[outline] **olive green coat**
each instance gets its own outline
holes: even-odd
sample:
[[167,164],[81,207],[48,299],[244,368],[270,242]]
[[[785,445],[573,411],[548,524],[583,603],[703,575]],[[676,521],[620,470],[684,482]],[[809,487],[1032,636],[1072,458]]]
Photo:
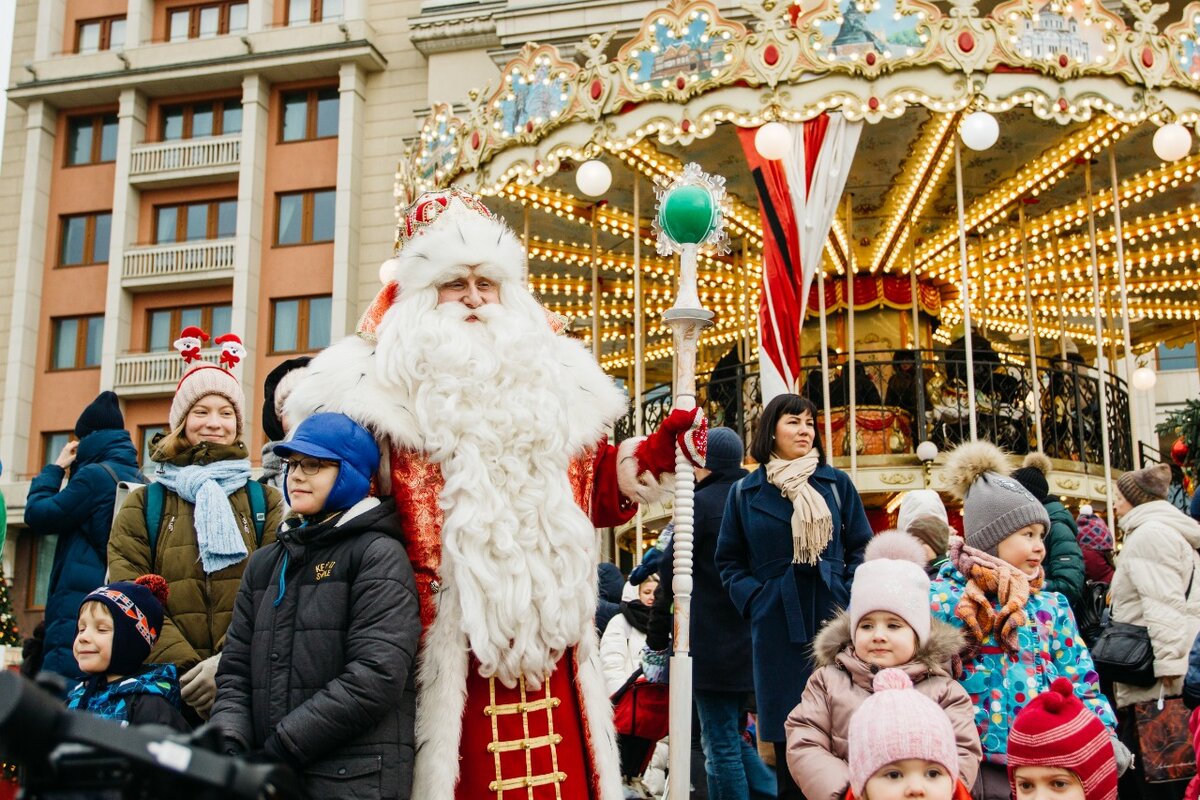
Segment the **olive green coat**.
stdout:
[[[163,628],[147,663],[174,663],[181,673],[222,649],[243,572],[250,558],[206,576],[201,566],[193,521],[194,506],[172,491],[166,490],[154,565],[150,564],[149,541],[147,537],[143,491],[132,492],[118,512],[108,544],[109,581],[133,580],[142,574],[155,573],[162,575],[169,584],[169,594]],[[170,461],[180,466],[247,457],[244,445],[220,446],[200,444]],[[249,554],[258,548],[247,491],[242,487],[228,497],[240,527]],[[272,543],[283,516],[282,494],[272,487],[266,487],[267,512],[262,545]]]

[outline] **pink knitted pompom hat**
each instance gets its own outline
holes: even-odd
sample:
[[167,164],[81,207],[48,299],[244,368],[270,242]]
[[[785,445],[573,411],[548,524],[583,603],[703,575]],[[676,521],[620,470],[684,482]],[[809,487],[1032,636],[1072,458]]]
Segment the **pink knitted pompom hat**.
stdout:
[[943,709],[930,698],[914,689],[910,678],[901,669],[889,668],[880,671],[873,679],[874,694],[866,699],[852,717],[849,725],[848,756],[851,788],[855,797],[862,798],[865,785],[874,773],[888,764],[909,759],[921,759],[943,765],[954,782],[959,779],[958,758],[955,734],[950,720]]

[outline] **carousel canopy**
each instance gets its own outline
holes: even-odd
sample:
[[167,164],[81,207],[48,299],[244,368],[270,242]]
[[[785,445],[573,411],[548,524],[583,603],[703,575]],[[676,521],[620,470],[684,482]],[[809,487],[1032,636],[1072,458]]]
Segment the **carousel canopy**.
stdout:
[[[751,14],[724,12],[706,0],[675,0],[646,16],[633,38],[616,42],[612,32],[594,34],[568,57],[551,45],[528,44],[490,86],[435,107],[396,171],[398,208],[424,189],[454,185],[483,193],[527,241],[531,286],[550,308],[575,319],[580,336],[591,338],[593,309],[598,313],[603,365],[619,373],[632,365],[635,309],[644,314],[645,362],[665,361],[672,349],[660,315],[673,302],[674,262],[654,253],[652,181],[674,177],[691,161],[727,179],[729,254],[701,253],[700,299],[716,313],[716,325],[704,336],[710,362],[734,345],[748,359],[759,332],[764,264],[772,281],[772,251],[795,250],[782,266],[811,313],[818,307],[815,283],[804,293],[814,269],[824,273],[826,309],[845,308],[847,274],[855,274],[854,307],[910,307],[914,282],[921,311],[938,322],[944,338],[962,318],[965,284],[973,321],[1018,339],[1033,325],[1040,339],[1072,338],[1084,347],[1096,345],[1095,310],[1100,309],[1105,344],[1121,344],[1119,267],[1124,266],[1135,351],[1193,335],[1200,313],[1195,263],[1200,251],[1200,159],[1185,142],[1163,142],[1168,122],[1192,126],[1200,116],[1200,3],[1170,6],[1128,1],[1116,12],[1090,0],[926,3],[915,0],[824,0],[809,4],[760,3]],[[961,227],[955,177],[956,142],[970,114],[988,111],[998,123],[998,140],[986,150],[961,147]],[[768,122],[784,122],[783,158],[765,158],[754,132]],[[787,247],[777,207],[762,199],[805,193],[808,205],[790,209],[794,241]],[[581,164],[598,160],[609,168],[612,183],[595,198],[581,193],[605,176],[577,176]],[[839,117],[837,135],[827,134],[823,120]],[[962,281],[962,227],[968,276]],[[973,118],[963,136],[978,138]],[[1093,292],[1093,267],[1102,291]]]

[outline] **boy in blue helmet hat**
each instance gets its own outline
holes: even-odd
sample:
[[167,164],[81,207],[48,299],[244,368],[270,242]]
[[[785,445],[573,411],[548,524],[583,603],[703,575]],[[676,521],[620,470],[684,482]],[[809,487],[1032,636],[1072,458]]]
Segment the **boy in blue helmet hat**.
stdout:
[[275,451],[285,462],[285,492],[293,514],[282,525],[276,542],[254,553],[245,571],[222,655],[211,721],[222,730],[229,751],[287,764],[303,776],[310,797],[410,798],[414,752],[415,690],[413,663],[421,628],[413,572],[401,540],[401,531],[393,503],[369,496],[371,477],[381,457],[372,434],[344,414],[324,413],[307,418]]

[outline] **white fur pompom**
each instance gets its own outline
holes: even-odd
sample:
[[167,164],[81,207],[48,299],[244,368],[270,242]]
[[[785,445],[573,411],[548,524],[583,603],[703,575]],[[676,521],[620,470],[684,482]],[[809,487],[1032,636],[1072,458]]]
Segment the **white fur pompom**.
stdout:
[[864,561],[879,559],[904,560],[913,562],[922,568],[926,565],[927,560],[921,544],[916,538],[904,532],[898,531],[885,531],[872,538],[865,551]]
[[987,472],[994,472],[1007,476],[1010,469],[1004,452],[990,442],[979,440],[960,445],[951,452],[946,461],[945,470],[950,490],[960,499],[964,500],[973,482]]
[[391,258],[384,261],[379,268],[379,276],[381,284],[386,285],[398,280],[400,265],[400,260],[397,258]]
[[1041,472],[1045,475],[1050,473],[1053,468],[1053,465],[1050,459],[1042,453],[1037,451],[1032,451],[1025,456],[1022,466],[1026,468],[1034,468]]

